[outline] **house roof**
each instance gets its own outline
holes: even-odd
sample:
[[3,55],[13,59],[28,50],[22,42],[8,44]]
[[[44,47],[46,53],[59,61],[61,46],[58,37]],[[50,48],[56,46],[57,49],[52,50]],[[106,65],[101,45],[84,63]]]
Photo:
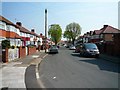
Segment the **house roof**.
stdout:
[[21,26],[17,25],[15,25],[19,27],[21,33],[22,32],[27,33],[27,34],[31,34],[31,32],[27,29]]
[[31,32],[32,35],[36,35],[35,36],[39,37],[41,36],[35,33],[36,32]]
[[16,25],[7,19],[0,15],[0,21],[2,21],[9,25],[12,25],[18,28]]
[[101,30],[103,31],[100,33],[120,33],[120,30],[108,25],[104,25],[104,26]]
[[99,30],[94,30],[93,34],[96,35],[100,35],[102,33],[103,34],[108,33],[106,34],[113,33],[120,33],[120,30],[108,25],[104,25],[103,28],[102,28]]
[[14,24],[12,22],[0,15],[0,20],[7,23],[8,24]]
[[93,35],[93,32],[95,31],[90,31],[90,35]]
[[[7,19],[0,15],[0,20],[4,22],[9,25],[12,25],[20,29],[20,32],[24,32],[25,33],[34,35],[38,37],[40,37],[40,35],[39,35],[34,32],[29,31],[29,30],[24,27],[17,24],[16,25]],[[20,38],[19,36],[18,38]]]
[[93,35],[97,35],[101,34],[102,30],[94,30]]

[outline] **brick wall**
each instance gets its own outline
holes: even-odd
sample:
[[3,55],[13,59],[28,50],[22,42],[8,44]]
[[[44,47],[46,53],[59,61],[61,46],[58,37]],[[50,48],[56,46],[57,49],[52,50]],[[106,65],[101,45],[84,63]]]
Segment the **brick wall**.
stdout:
[[26,48],[24,47],[19,47],[19,58],[25,57],[26,55]]
[[30,55],[36,52],[36,47],[28,47],[28,55]]
[[97,44],[98,47],[100,51],[100,53],[104,54],[108,54],[108,55],[120,57],[120,34],[115,34],[114,36],[114,40],[113,41],[100,44]]
[[107,41],[113,41],[113,34],[105,34],[104,36],[104,40]]
[[4,63],[8,62],[8,48],[7,48],[3,50],[2,53],[2,60]]
[[114,37],[114,54],[120,57],[120,32],[119,34],[115,34]]
[[[7,48],[3,50],[2,53],[2,62],[6,63],[7,61],[8,63],[8,48]],[[22,58],[26,56],[26,48],[24,47],[19,47],[19,58]],[[36,52],[36,47],[28,47],[28,55],[30,55]]]

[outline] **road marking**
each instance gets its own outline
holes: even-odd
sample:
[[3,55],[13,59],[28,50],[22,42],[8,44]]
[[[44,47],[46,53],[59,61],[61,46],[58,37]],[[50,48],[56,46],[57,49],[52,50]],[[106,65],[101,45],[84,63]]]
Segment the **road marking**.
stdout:
[[[36,65],[36,77],[37,81],[41,88],[44,88],[46,90],[44,85],[40,79],[39,71],[38,70],[38,66],[40,62],[41,64],[42,58],[41,61],[37,64]],[[43,58],[44,58],[49,54],[47,54],[42,57]]]
[[38,55],[32,55],[33,58],[38,58],[40,56]]
[[39,79],[40,78],[38,73],[36,71],[36,78]]
[[53,77],[53,79],[56,79],[56,77]]
[[[45,86],[43,84],[41,80],[40,80],[38,68],[38,63],[36,66],[36,75],[37,81],[41,88],[45,88]],[[46,90],[47,89],[45,89],[45,90]]]
[[45,54],[47,55],[43,56],[44,59],[48,54]]

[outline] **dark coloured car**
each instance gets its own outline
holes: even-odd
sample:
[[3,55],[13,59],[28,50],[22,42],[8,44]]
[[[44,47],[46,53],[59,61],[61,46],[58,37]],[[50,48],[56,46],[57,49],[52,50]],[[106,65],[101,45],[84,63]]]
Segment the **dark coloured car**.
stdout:
[[97,46],[95,45],[97,44],[91,43],[86,43],[82,44],[80,51],[80,54],[84,56],[95,56],[96,58],[99,57],[100,52],[99,51]]
[[58,47],[56,45],[52,45],[49,49],[49,53],[58,53]]

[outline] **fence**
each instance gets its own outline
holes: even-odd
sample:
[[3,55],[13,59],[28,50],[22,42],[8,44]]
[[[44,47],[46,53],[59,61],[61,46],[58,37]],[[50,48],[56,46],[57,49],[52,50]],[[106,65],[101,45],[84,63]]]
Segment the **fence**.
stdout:
[[9,49],[7,48],[2,50],[2,62],[9,62],[18,58],[22,58],[26,56],[26,55],[30,55],[36,52],[36,47],[18,47],[20,48]]
[[97,45],[100,51],[100,53],[104,54],[108,54],[108,55],[120,57],[120,34],[115,34],[114,37],[114,41],[102,43],[97,43]]

